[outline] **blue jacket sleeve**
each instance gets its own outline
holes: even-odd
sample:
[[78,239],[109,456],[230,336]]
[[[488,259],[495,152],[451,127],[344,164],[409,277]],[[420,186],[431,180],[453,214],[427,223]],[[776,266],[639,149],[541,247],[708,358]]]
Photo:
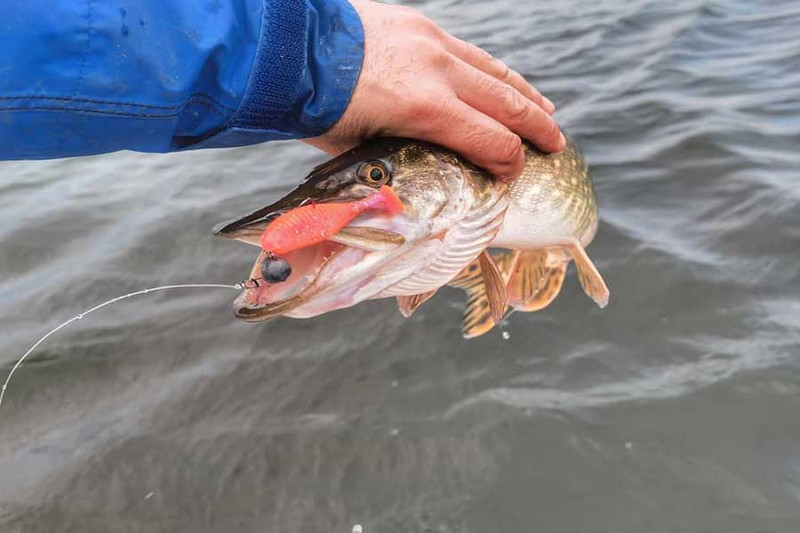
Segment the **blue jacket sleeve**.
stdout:
[[202,147],[238,146],[272,140],[315,136],[324,133],[341,117],[357,81],[363,56],[363,32],[359,17],[347,0],[32,0],[5,2],[0,19],[0,159],[37,159],[94,154],[125,149],[148,152],[163,152]]

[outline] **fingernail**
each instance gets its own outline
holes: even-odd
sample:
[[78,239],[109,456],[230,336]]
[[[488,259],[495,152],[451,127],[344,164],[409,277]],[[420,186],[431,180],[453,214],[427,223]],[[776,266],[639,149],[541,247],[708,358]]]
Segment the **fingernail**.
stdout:
[[552,115],[553,114],[555,110],[555,106],[552,101],[548,99],[549,98],[543,96],[543,102],[544,106],[543,109],[548,113]]

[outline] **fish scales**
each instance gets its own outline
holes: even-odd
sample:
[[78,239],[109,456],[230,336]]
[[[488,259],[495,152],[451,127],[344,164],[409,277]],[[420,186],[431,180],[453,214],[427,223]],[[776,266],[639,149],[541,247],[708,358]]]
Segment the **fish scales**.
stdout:
[[[283,284],[250,284],[234,304],[237,316],[252,322],[283,316],[306,318],[354,305],[364,300],[397,296],[402,313],[408,316],[440,287],[451,282],[469,292],[464,333],[467,338],[487,332],[501,315],[507,302],[514,310],[531,311],[545,308],[559,292],[568,263],[575,260],[583,290],[603,307],[608,300],[608,289],[584,249],[593,239],[598,227],[598,208],[589,170],[575,142],[570,138],[564,152],[548,155],[525,143],[526,162],[522,176],[507,186],[448,150],[425,142],[385,137],[364,144],[315,168],[301,185],[275,203],[219,227],[218,234],[256,245],[260,234],[279,216],[311,201],[319,204],[357,201],[388,185],[402,203],[402,212],[394,216],[384,212],[364,212],[328,241],[288,254],[285,258],[292,266],[292,274]],[[263,255],[259,256],[250,274],[257,277]],[[487,248],[502,248],[508,251],[487,257]]]

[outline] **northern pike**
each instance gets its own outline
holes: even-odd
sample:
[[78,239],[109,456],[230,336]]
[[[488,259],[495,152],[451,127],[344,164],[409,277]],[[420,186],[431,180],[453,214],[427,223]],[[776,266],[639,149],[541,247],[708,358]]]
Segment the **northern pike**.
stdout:
[[[321,235],[317,244],[291,251],[282,258],[291,265],[291,272],[283,283],[258,283],[263,265],[270,255],[262,250],[255,262],[247,286],[233,304],[236,316],[247,321],[261,321],[280,316],[306,319],[372,299],[396,297],[400,311],[407,317],[444,285],[453,285],[469,293],[462,331],[467,338],[483,334],[501,320],[509,308],[529,312],[544,308],[559,294],[569,263],[574,260],[582,288],[602,308],[608,303],[609,290],[584,249],[594,238],[598,225],[598,208],[589,170],[577,145],[570,138],[564,151],[548,155],[525,143],[526,163],[522,177],[507,185],[445,148],[416,140],[378,137],[316,167],[299,186],[275,203],[215,228],[217,234],[257,246],[270,224],[281,216],[303,206],[362,201],[387,186],[403,205],[400,213],[371,210],[361,212],[334,235]],[[506,249],[498,254],[489,253],[489,248]]]

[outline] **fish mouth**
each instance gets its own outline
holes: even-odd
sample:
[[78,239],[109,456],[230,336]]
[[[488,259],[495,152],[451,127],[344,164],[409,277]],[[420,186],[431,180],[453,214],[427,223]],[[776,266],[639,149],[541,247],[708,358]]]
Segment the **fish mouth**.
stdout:
[[318,284],[319,276],[325,267],[342,254],[348,246],[330,241],[324,241],[318,244],[291,252],[281,257],[291,264],[292,272],[284,282],[273,284],[266,283],[261,276],[262,263],[267,259],[267,254],[262,251],[257,257],[251,270],[249,283],[232,304],[236,318],[249,322],[259,322],[285,315],[304,303],[314,298],[323,288]]

